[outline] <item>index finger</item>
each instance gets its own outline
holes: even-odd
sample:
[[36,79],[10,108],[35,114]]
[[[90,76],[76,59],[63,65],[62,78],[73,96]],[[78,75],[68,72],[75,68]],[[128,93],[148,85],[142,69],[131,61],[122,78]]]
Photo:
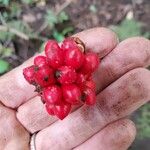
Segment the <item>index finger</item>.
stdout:
[[[37,95],[38,94],[34,92],[34,88],[33,86],[28,84],[25,80],[22,73],[23,68],[24,68],[29,65],[33,64],[33,58],[31,58],[20,66],[13,70],[8,73],[0,78],[0,101],[5,105],[12,108],[15,108],[19,106],[27,101]],[[108,29],[104,28],[94,28],[79,33],[74,36],[76,36],[80,38],[85,44],[87,48],[99,53],[100,57],[104,57],[106,55],[117,45],[118,41],[116,36],[113,32]]]

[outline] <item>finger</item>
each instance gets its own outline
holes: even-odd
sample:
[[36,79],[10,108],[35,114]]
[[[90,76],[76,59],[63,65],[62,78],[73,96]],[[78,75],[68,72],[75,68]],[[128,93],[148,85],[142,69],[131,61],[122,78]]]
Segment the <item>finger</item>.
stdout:
[[[9,107],[15,108],[16,107],[25,102],[34,96],[35,96],[34,90],[33,86],[28,84],[25,80],[22,74],[22,71],[24,67],[30,64],[30,66],[33,62],[33,59],[30,59],[30,60],[10,72],[2,77],[0,80],[0,99],[3,104]],[[85,31],[84,30],[81,34],[81,40],[86,43],[86,46],[94,51],[100,52],[98,53],[103,56],[109,53],[116,45],[118,41],[116,35],[111,31],[105,28],[96,28]],[[80,33],[78,33],[77,36],[80,37]]]
[[134,140],[135,138],[136,133],[136,129],[134,123],[130,120],[126,119],[122,119],[108,125],[103,129],[96,134],[85,142],[79,146],[73,149],[76,150],[92,150],[90,149],[99,150],[127,150]]
[[[78,37],[83,41],[84,41],[85,44],[87,49],[91,49],[93,51],[97,53],[99,53],[100,58],[102,58],[108,54],[117,44],[119,42],[117,36],[114,34],[115,33],[105,28],[101,27],[102,28],[96,27],[98,28],[93,28],[89,30],[88,29],[85,34],[85,31],[83,31],[74,35],[74,36]],[[98,44],[94,44],[97,43],[94,41],[98,41]],[[90,41],[90,45],[89,43]]]
[[[13,149],[17,150],[22,149],[28,149],[29,138],[29,134],[22,126],[17,120],[15,115],[15,111],[5,107],[1,104],[0,105],[0,149],[3,150],[8,150]],[[19,145],[18,143],[19,141]]]
[[147,39],[140,37],[133,37],[135,38],[130,38],[124,41],[117,45],[115,49],[112,51],[102,60],[98,70],[97,71],[94,76],[97,86],[97,91],[101,91],[111,83],[129,71],[138,67],[146,67],[150,65],[150,41]]
[[[30,133],[33,133],[37,131],[41,130],[49,125],[53,123],[57,120],[57,118],[53,116],[50,116],[46,111],[44,104],[42,102],[40,97],[35,97],[19,107],[17,113],[17,118]],[[81,106],[76,106],[72,108],[71,112],[75,111],[76,109],[80,107]]]
[[62,150],[71,149],[79,145],[84,142],[89,138],[106,126],[109,123],[124,117],[130,114],[135,110],[145,103],[150,99],[150,73],[147,69],[139,68],[129,72],[102,91],[97,97],[97,103],[94,107],[83,106],[79,109],[71,114],[66,118],[62,121],[58,121],[54,123],[50,126],[44,129],[37,134],[36,139],[36,145],[39,150],[43,149],[47,150],[51,148],[50,145],[53,145],[54,150],[60,149]]
[[[129,71],[140,66],[146,66],[149,64],[150,60],[150,45],[149,40],[148,40],[144,38],[140,38],[136,37],[137,38],[131,38],[117,45],[118,46],[105,57],[102,60],[98,71],[95,75],[95,81],[100,90],[104,89],[107,85],[111,83],[124,74]],[[53,116],[50,120],[49,116],[45,116],[45,121],[42,119],[44,116],[39,116],[38,118],[38,122],[36,117],[40,112],[40,109],[32,112],[34,113],[30,115],[31,119],[31,122],[27,122],[29,121],[25,118],[28,118],[30,111],[28,112],[26,111],[27,109],[31,110],[32,109],[32,105],[38,105],[38,101],[34,100],[35,101],[30,100],[32,101],[28,104],[24,105],[20,108],[19,108],[17,116],[18,118],[21,122],[29,131],[34,132],[35,132],[44,128],[54,122]],[[43,108],[43,105],[38,107]],[[39,122],[42,122],[42,123],[39,124]],[[31,125],[34,124],[34,127]],[[41,121],[40,120],[41,117]]]

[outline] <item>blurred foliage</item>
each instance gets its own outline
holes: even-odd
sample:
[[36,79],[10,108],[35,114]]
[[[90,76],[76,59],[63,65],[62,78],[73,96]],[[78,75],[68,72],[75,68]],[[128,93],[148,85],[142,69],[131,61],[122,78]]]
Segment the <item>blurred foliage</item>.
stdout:
[[[125,18],[120,24],[115,26],[110,26],[112,27],[110,28],[116,32],[118,36],[120,41],[122,41],[130,37],[138,36],[142,36],[148,38],[150,38],[150,32],[144,33],[142,31],[142,25],[141,23],[137,21],[132,18],[131,19]],[[136,119],[137,119],[138,135],[139,138],[141,139],[146,138],[150,138],[150,104],[147,104],[141,108],[139,112],[139,114]]]
[[150,138],[150,103],[147,103],[147,104],[140,108],[139,114],[140,113],[137,118],[137,122],[138,136],[140,139],[146,138]]
[[[44,2],[46,6],[46,1],[42,0],[17,0],[19,1],[11,0],[13,1],[7,0],[0,0],[0,10],[1,8],[0,15],[0,66],[0,74],[6,72],[9,68],[9,64],[5,61],[7,57],[11,57],[13,54],[12,44],[17,38],[21,38],[23,40],[30,40],[34,39],[38,40],[41,44],[41,48],[39,50],[40,52],[43,48],[44,42],[50,38],[53,38],[60,42],[61,41],[65,38],[65,36],[72,32],[74,29],[71,25],[67,25],[64,23],[69,22],[69,18],[68,14],[64,11],[65,7],[59,8],[61,9],[57,11],[49,9],[46,11],[42,13],[44,20],[43,24],[41,26],[40,30],[35,31],[35,29],[31,28],[30,24],[29,24],[23,20],[22,16],[23,12],[23,7],[35,7],[41,3],[43,4],[43,2]],[[42,32],[43,34],[44,30],[48,31],[48,34],[44,35],[44,38]]]
[[9,70],[9,63],[6,61],[2,59],[0,59],[0,74],[2,74]]
[[121,23],[120,25],[110,27],[117,33],[117,34],[119,38],[121,41],[130,37],[139,36],[143,36],[147,38],[150,38],[150,32],[144,33],[142,31],[142,24],[133,19],[124,19]]
[[97,13],[97,9],[95,5],[93,3],[91,6],[90,4],[89,10],[94,13]]
[[24,3],[30,5],[38,1],[39,0],[20,0]]
[[69,16],[63,11],[59,12],[61,13],[56,14],[51,10],[47,10],[47,12],[45,16],[45,23],[48,24],[48,25],[51,29],[52,30],[52,34],[53,38],[57,40],[59,42],[60,42],[64,39],[66,34],[73,31],[74,30],[73,27],[69,26],[67,26],[60,31],[58,31],[57,26],[56,28],[57,24],[63,24],[64,22],[69,20]]
[[10,1],[11,0],[0,0],[0,5],[8,6]]
[[13,52],[11,48],[7,47],[9,48],[7,48],[0,44],[0,57],[3,58],[11,56]]
[[48,25],[52,28],[56,25],[55,24],[59,23],[58,22],[58,18],[57,17],[52,10],[47,10],[47,12],[45,16],[45,23],[46,21]]
[[[40,35],[42,31],[38,34],[37,33],[39,32],[33,32],[33,28],[32,30],[29,25],[21,19],[20,18],[22,11],[22,4],[28,4],[29,6],[33,4],[39,3],[41,1],[35,0],[24,0],[16,1],[4,0],[0,0],[0,6],[5,8],[7,8],[2,10],[0,16],[1,17],[0,20],[1,24],[6,26],[7,24],[8,29],[12,28],[18,31],[23,33],[29,37],[30,38],[34,38],[34,37],[38,38],[38,36],[42,36]],[[60,41],[60,36],[64,38],[64,36],[73,31],[73,27],[71,26],[64,26],[62,30],[61,31],[57,29],[57,25],[59,25],[59,26],[64,24],[64,22],[69,21],[69,18],[68,13],[67,15],[65,11],[56,12],[50,9],[46,11],[44,15],[44,21],[47,25],[44,29],[48,26],[50,30],[52,34],[48,37],[43,38],[44,39],[46,40],[46,38],[56,38],[56,40]],[[0,36],[0,40],[4,41],[7,39],[11,39],[15,38],[16,34],[11,32],[8,30],[6,31],[2,31],[2,33]],[[64,30],[66,31],[64,35]],[[39,40],[43,39],[41,38],[39,38]]]

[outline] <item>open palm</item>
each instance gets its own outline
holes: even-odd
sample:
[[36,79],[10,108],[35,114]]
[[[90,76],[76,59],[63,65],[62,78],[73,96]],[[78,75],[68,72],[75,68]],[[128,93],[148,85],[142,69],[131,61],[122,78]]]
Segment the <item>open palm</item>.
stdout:
[[[72,113],[62,121],[57,120],[57,118],[48,115],[44,108],[44,105],[34,91],[34,87],[26,82],[22,74],[23,68],[33,63],[33,57],[22,65],[8,73],[0,78],[0,99],[3,104],[0,109],[0,113],[3,109],[13,111],[12,113],[16,113],[17,118],[19,122],[18,123],[14,115],[12,117],[19,126],[14,132],[19,133],[21,127],[21,133],[23,138],[19,138],[16,141],[16,146],[19,141],[23,141],[24,139],[29,140],[29,133],[37,133],[35,142],[37,150],[67,150],[71,149],[82,150],[124,150],[128,148],[134,139],[136,132],[133,122],[128,119],[123,119],[141,106],[150,100],[150,72],[144,68],[150,65],[150,41],[141,37],[137,37],[131,38],[119,43],[115,34],[111,31],[105,28],[94,28],[74,35],[81,39],[89,50],[97,52],[101,58],[101,63],[98,70],[93,77],[97,85],[97,102],[95,106],[90,107],[84,106],[80,106],[73,108]],[[5,120],[1,115],[0,123],[0,134],[8,124],[5,125]],[[9,144],[4,140],[4,136],[0,135],[0,146],[2,143],[5,148]],[[13,150],[20,150],[17,147]],[[28,147],[28,141],[26,143],[26,147]],[[7,137],[10,133],[4,135]],[[5,108],[10,107],[11,109]],[[24,130],[25,127],[27,131]]]

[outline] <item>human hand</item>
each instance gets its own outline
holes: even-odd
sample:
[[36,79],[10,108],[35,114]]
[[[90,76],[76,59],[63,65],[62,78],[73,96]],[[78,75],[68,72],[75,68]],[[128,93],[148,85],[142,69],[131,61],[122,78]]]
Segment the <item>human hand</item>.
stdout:
[[0,103],[0,150],[28,150],[29,148],[29,138],[30,140],[29,134],[24,128],[18,121],[16,117],[16,111],[11,109],[4,106]]
[[58,121],[55,117],[48,116],[40,99],[34,92],[34,88],[25,81],[22,74],[22,69],[32,63],[33,59],[31,59],[19,67],[0,78],[0,99],[3,104],[9,107],[18,109],[17,116],[18,119],[25,128],[31,133],[38,131],[40,131],[36,136],[36,146],[37,150],[58,149],[64,150],[69,149],[95,149],[93,150],[102,149],[115,150],[117,149],[122,150],[127,149],[134,139],[135,133],[135,128],[132,122],[126,119],[118,120],[125,117],[126,117],[150,99],[150,72],[142,67],[150,66],[150,41],[146,39],[137,37],[128,39],[118,44],[117,38],[115,34],[107,29],[103,28],[97,28],[82,32],[76,35],[84,42],[87,47],[98,53],[102,59],[101,64],[97,72],[95,73],[94,78],[97,84],[97,102],[95,106],[91,107],[82,106],[79,108],[74,108],[73,112],[66,118],[62,121]]

